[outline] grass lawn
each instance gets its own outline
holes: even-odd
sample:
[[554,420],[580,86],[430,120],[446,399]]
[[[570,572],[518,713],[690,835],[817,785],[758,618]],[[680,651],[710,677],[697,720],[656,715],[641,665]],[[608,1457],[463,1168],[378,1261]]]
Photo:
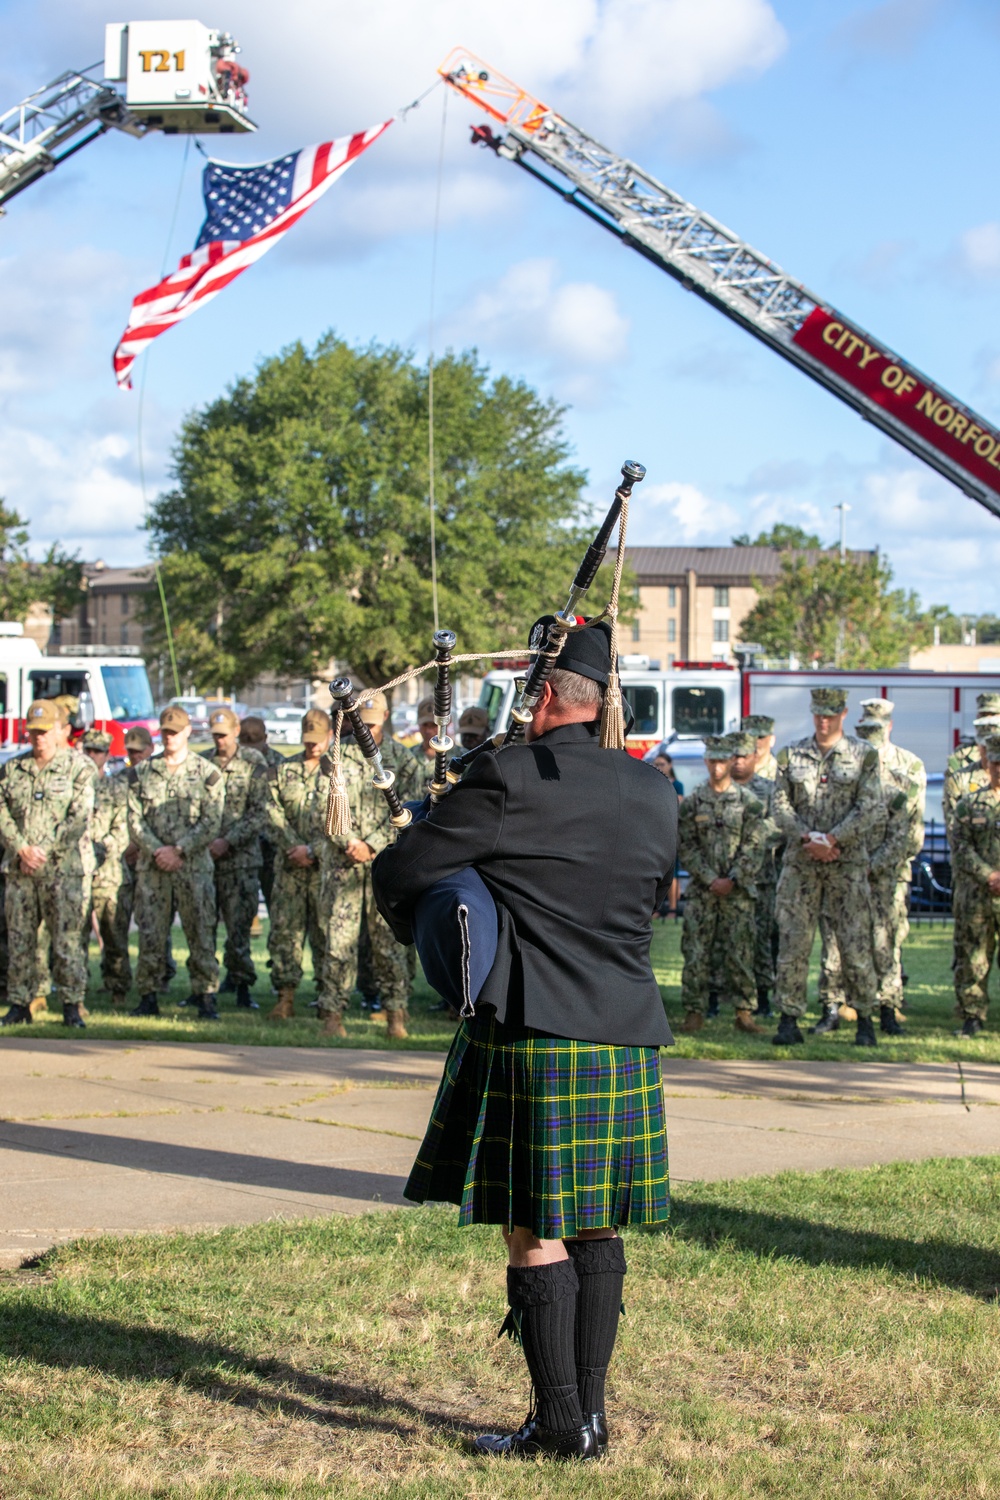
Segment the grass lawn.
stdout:
[[[175,1004],[189,993],[184,964],[186,948],[180,927],[174,928],[173,951],[180,970],[166,997],[161,998],[162,1019],[134,1019],[113,1010],[101,992],[97,945],[92,945],[88,1037],[188,1041],[214,1040],[244,1044],[388,1047],[384,1025],[363,1015],[357,998],[347,1018],[347,1041],[320,1041],[315,1015],[307,1006],[315,994],[308,958],[295,1021],[278,1025],[267,1021],[267,1013],[274,1001],[268,982],[266,934],[254,940],[259,1012],[235,1012],[233,996],[221,997],[222,1023],[201,1023]],[[951,979],[952,926],[942,924],[914,927],[903,957],[911,979],[907,987],[908,1037],[898,1040],[882,1038],[875,1054],[853,1048],[854,1026],[846,1024],[832,1036],[808,1041],[787,1054],[795,1059],[934,1061],[966,1060],[1000,1062],[1000,1031],[992,1030],[971,1042],[955,1039],[954,997]],[[756,1039],[735,1032],[731,1012],[726,1011],[696,1036],[679,1038],[674,1056],[715,1058],[752,1057],[778,1059],[768,1037]],[[412,998],[409,1042],[390,1045],[419,1050],[447,1050],[454,1027],[436,1008],[439,999],[419,973]],[[653,962],[670,1018],[676,1025],[683,1018],[680,1003],[680,923],[670,920],[654,924]],[[54,1011],[46,1021],[0,1033],[3,1042],[66,1035]],[[815,987],[819,943],[813,953],[811,992],[816,1020]],[[765,1023],[773,1033],[777,1021]]]
[[529,1396],[520,1351],[495,1336],[504,1311],[499,1236],[495,1230],[457,1230],[454,1210],[435,1207],[187,1235],[84,1242],[53,1251],[32,1269],[0,1274],[0,1495],[21,1500],[135,1500],[139,1497],[356,1497],[592,1497],[596,1500],[736,1500],[749,1495],[810,1500],[986,1500],[999,1494],[1000,1221],[996,1211],[1000,1157],[916,1163],[683,1187],[666,1232],[627,1232],[627,1309],[608,1391],[613,1449],[600,1465],[505,1465],[469,1455],[470,1434],[521,1423]]

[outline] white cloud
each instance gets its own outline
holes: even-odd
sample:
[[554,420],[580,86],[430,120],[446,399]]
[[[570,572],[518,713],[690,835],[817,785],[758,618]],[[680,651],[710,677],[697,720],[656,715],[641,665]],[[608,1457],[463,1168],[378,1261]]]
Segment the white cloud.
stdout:
[[561,397],[586,404],[595,399],[603,384],[604,371],[626,358],[629,321],[620,311],[614,294],[592,282],[559,282],[556,261],[539,257],[514,264],[495,284],[476,293],[467,305],[447,321],[442,331],[445,341],[475,343],[488,350],[516,349],[522,359],[539,358]]
[[955,257],[959,269],[978,279],[991,279],[1000,275],[1000,223],[992,221],[966,230],[959,238]]
[[638,492],[631,511],[629,541],[635,544],[660,545],[726,544],[740,519],[739,513],[727,504],[713,499],[690,483],[676,481],[652,485]]
[[132,295],[127,292],[126,263],[121,255],[84,245],[70,250],[14,255],[0,261],[0,283],[4,287],[3,318],[0,324],[0,398],[49,385],[55,372],[61,378],[86,368],[92,358],[92,341],[95,322],[116,307],[120,307],[123,327]]

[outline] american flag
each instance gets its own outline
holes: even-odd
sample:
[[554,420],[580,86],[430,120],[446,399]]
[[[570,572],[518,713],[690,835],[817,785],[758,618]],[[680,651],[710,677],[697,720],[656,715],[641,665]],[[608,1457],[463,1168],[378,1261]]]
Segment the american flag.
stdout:
[[114,368],[119,387],[131,390],[131,371],[136,357],[158,336],[202,306],[281,239],[282,237],[390,124],[388,120],[362,133],[309,147],[267,163],[245,167],[209,162],[202,176],[206,218],[193,251],[182,258],[176,271],[134,298],[128,324],[114,354]]

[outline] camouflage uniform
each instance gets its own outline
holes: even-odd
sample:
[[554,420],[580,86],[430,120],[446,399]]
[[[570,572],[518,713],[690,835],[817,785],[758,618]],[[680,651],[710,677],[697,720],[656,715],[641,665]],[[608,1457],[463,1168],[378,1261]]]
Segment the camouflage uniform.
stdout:
[[230,851],[215,862],[216,918],[224,923],[226,930],[224,957],[226,970],[236,985],[254,986],[256,973],[251,956],[251,927],[258,910],[262,858],[260,836],[268,823],[269,809],[267,770],[264,756],[255,750],[241,747],[230,760],[223,762],[215,753],[206,758],[221,775],[223,782],[223,809],[220,836],[230,842]]
[[[371,893],[370,864],[356,865],[348,859],[345,850],[350,837],[366,842],[376,854],[396,838],[384,796],[372,786],[370,772],[358,747],[346,743],[341,754],[352,817],[352,833],[346,837],[327,840],[325,853],[329,983],[320,1011],[342,1015],[358,982],[359,940],[363,922],[370,942],[372,974],[387,1011],[407,1011],[413,971],[411,952],[396,941],[377,910]],[[380,746],[383,763],[396,774],[396,789],[403,802],[424,795],[422,768],[408,750],[386,734]]]
[[[128,823],[128,784],[123,774],[98,777],[92,835],[97,868],[92,881],[92,908],[103,945],[101,967],[104,989],[113,996],[123,997],[128,993],[132,978],[128,944],[128,933],[132,910],[132,881],[125,878],[132,874],[122,858],[130,841]],[[84,934],[84,951],[89,947],[90,924],[88,919]]]
[[[860,1017],[870,1017],[876,1004],[878,984],[875,972],[870,898],[866,870],[868,828],[879,813],[881,798],[878,755],[863,742],[844,736],[824,755],[813,736],[780,750],[772,816],[787,843],[776,894],[775,910],[779,939],[775,997],[782,1014],[798,1018],[805,1014],[809,957],[820,912],[825,903],[840,945],[850,1000]],[[841,851],[838,860],[824,864],[809,858],[802,846],[802,836],[813,831],[834,835]]]
[[[11,1004],[26,1007],[39,992],[37,966],[39,926],[44,922],[51,940],[52,964],[58,998],[63,1006],[82,1003],[86,990],[87,966],[79,938],[89,905],[94,860],[90,841],[96,774],[92,761],[64,747],[42,766],[30,754],[14,758],[0,769],[0,841],[4,845],[5,905],[9,950],[8,999]],[[47,853],[46,864],[37,875],[23,874],[16,854],[26,844],[37,845]]]
[[[679,808],[678,858],[691,877],[686,892],[681,946],[683,955],[682,1002],[686,1012],[705,1012],[714,969],[719,966],[720,997],[731,1000],[736,1010],[754,1010],[756,1000],[754,966],[757,883],[768,837],[766,806],[747,788],[733,783],[727,791],[716,793],[707,782],[685,797]],[[719,877],[730,877],[736,885],[728,896],[715,895],[708,887]]]
[[[261,834],[260,840],[261,858],[260,884],[269,917],[271,916],[272,898],[275,876],[275,847],[270,836],[270,815],[269,810],[264,825],[265,832]],[[286,758],[267,743],[257,753],[262,755],[268,770],[279,768]]]
[[[909,932],[908,911],[909,871],[915,839],[917,852],[922,845],[923,833],[919,786],[907,775],[897,776],[882,765],[882,806],[866,837],[872,918],[873,955],[879,984],[878,999],[880,1005],[896,1007],[902,1004],[901,946]],[[820,929],[824,943],[818,993],[825,1009],[832,1009],[846,1003],[841,956],[836,934],[836,917],[825,901],[820,912]]]
[[[268,768],[270,838],[275,848],[275,874],[269,930],[269,951],[272,962],[272,980],[277,989],[297,989],[303,977],[302,961],[304,944],[307,934],[312,952],[314,975],[321,1004],[326,994],[327,973],[325,893],[323,887],[326,812],[333,761],[326,753],[316,762],[306,763],[303,751]],[[313,852],[313,864],[302,868],[287,861],[286,854],[297,845],[306,845]]]
[[746,787],[764,805],[766,820],[766,836],[757,883],[757,897],[755,909],[755,945],[754,960],[755,980],[759,997],[772,990],[775,983],[776,930],[775,923],[775,902],[783,838],[773,821],[772,815],[775,781],[757,771]]
[[[143,997],[156,993],[161,979],[165,949],[175,908],[189,946],[188,971],[193,994],[214,997],[219,984],[214,938],[215,910],[214,871],[208,845],[219,836],[223,809],[223,777],[208,759],[190,751],[178,766],[170,768],[161,754],[127,771],[130,840],[139,845],[134,914],[139,933],[138,990]],[[163,846],[179,846],[184,863],[178,872],[161,871],[152,857]]]
[[969,793],[960,800],[954,811],[951,834],[953,863],[966,884],[965,900],[955,918],[955,983],[958,1008],[963,1017],[985,1021],[988,1005],[988,980],[1000,930],[1000,895],[992,894],[987,884],[988,875],[1000,868],[1000,793],[987,785]]

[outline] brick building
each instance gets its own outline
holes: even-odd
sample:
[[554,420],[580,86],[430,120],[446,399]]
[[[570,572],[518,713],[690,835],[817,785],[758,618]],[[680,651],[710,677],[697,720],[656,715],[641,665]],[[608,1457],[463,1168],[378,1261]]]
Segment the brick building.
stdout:
[[144,632],[139,616],[143,597],[156,587],[152,564],[129,568],[111,568],[100,561],[84,565],[84,588],[79,605],[72,615],[52,625],[49,650],[64,648],[68,651],[82,647],[99,647],[111,654],[143,654]]

